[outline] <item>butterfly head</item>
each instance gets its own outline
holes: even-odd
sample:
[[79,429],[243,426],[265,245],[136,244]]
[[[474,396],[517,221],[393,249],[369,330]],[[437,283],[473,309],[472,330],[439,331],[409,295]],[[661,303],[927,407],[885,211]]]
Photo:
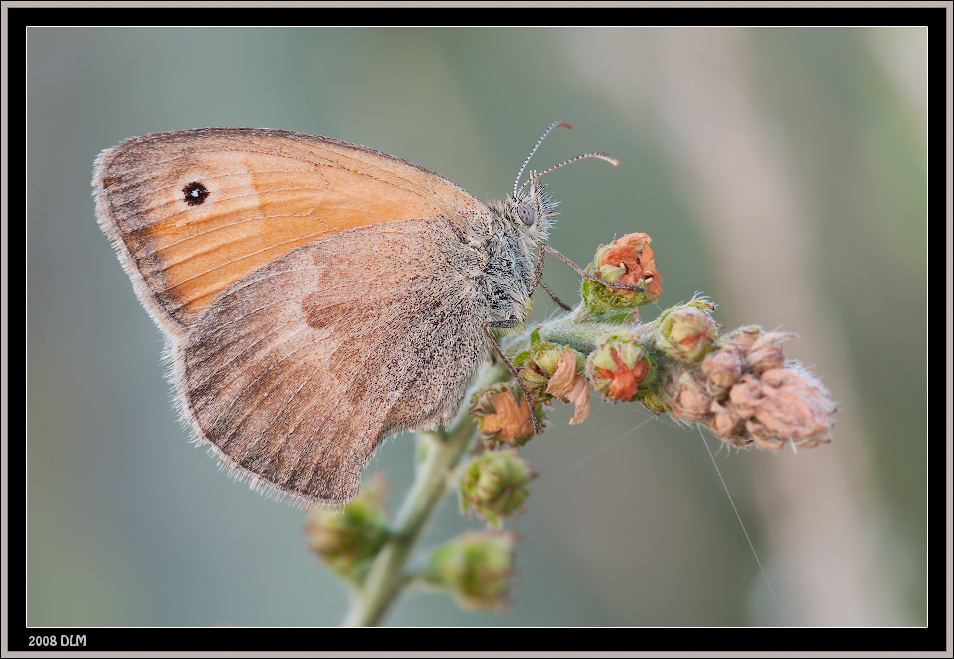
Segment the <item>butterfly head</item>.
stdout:
[[528,186],[521,189],[512,196],[508,197],[499,204],[498,211],[518,236],[532,245],[536,245],[546,241],[550,227],[554,224],[556,213],[555,209],[558,204],[546,190],[545,184],[540,183],[535,173],[531,171],[531,177],[527,182]]

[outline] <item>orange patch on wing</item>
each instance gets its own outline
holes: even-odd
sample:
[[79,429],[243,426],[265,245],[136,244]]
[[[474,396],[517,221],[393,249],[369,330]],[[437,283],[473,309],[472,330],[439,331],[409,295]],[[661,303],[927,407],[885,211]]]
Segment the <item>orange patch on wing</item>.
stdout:
[[208,129],[193,132],[188,142],[169,144],[178,134],[160,134],[127,143],[109,153],[103,180],[103,195],[109,208],[114,219],[116,230],[161,307],[179,323],[188,324],[232,283],[301,246],[357,227],[411,219],[447,218],[454,208],[481,210],[475,199],[442,177],[392,156],[334,140],[287,133],[278,138],[265,132]]

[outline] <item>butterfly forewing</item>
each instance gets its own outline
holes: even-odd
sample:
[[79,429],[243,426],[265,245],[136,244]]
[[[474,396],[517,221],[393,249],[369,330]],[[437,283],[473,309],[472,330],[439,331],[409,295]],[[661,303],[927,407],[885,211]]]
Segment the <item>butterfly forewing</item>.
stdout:
[[352,228],[411,219],[440,218],[456,223],[463,212],[483,212],[480,203],[457,186],[434,173],[390,155],[330,138],[262,129],[201,129],[137,137],[101,154],[94,181],[99,221],[114,243],[146,306],[163,327],[174,332],[193,321],[226,287],[302,245]]

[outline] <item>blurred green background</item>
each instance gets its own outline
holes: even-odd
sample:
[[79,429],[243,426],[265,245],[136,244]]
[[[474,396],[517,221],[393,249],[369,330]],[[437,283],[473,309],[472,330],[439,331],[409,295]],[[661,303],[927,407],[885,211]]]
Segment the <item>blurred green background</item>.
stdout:
[[[839,403],[833,443],[802,452],[720,452],[716,459],[789,625],[926,625],[926,30],[917,28],[587,29],[36,28],[28,30],[28,625],[68,626],[338,625],[348,602],[345,590],[307,550],[302,510],[267,500],[226,476],[177,422],[160,357],[162,340],[96,224],[89,178],[98,151],[141,133],[211,126],[272,127],[331,136],[392,153],[439,172],[484,201],[505,196],[534,141],[550,122],[565,118],[577,128],[551,134],[532,161],[538,171],[584,151],[606,150],[621,160],[620,168],[589,160],[547,175],[561,214],[550,244],[583,265],[599,245],[634,230],[650,233],[663,283],[662,309],[704,291],[720,305],[715,316],[729,329],[749,322],[801,334],[786,353],[811,366]],[[699,434],[635,406],[596,404],[587,422],[570,427],[568,405],[554,409],[551,428],[522,452],[540,474],[522,518],[508,525],[521,535],[512,604],[503,615],[460,612],[447,596],[415,592],[403,598],[386,622],[393,625],[717,626],[783,624]],[[398,436],[381,449],[372,466],[386,471],[398,501],[411,483],[413,440]],[[450,497],[424,538],[430,546],[478,522],[461,519]],[[546,279],[563,298],[573,299],[579,282],[570,270],[551,260]],[[555,311],[546,295],[537,295],[537,318]]]

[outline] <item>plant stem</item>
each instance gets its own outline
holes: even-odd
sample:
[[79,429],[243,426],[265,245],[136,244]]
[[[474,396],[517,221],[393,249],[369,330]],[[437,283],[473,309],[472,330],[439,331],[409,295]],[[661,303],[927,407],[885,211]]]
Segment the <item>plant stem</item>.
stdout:
[[[423,529],[447,491],[453,473],[476,433],[476,425],[467,413],[468,392],[461,410],[448,432],[421,432],[415,433],[424,450],[424,460],[418,465],[416,479],[393,525],[390,538],[380,550],[361,588],[354,592],[350,609],[344,622],[346,626],[377,626],[409,580],[404,567]],[[501,377],[501,367],[487,363],[481,366],[472,382],[470,391],[484,388]]]

